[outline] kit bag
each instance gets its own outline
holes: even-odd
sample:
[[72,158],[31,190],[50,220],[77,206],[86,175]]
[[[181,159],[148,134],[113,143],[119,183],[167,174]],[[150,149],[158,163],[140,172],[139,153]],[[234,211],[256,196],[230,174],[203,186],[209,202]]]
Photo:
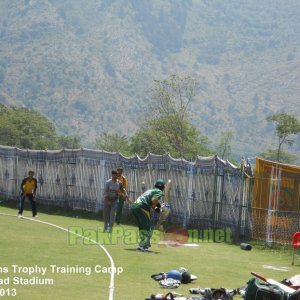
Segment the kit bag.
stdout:
[[247,300],[290,300],[286,292],[285,292],[277,286],[275,285],[260,282],[257,278],[251,278],[247,284],[247,287],[246,287],[244,299]]
[[289,296],[288,300],[300,300],[300,288],[297,290]]

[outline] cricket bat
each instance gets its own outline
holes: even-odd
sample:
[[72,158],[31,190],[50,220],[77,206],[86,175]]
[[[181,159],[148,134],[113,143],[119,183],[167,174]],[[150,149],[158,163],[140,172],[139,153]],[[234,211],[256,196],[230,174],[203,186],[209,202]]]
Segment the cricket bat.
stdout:
[[282,289],[284,291],[290,294],[294,293],[295,291],[296,290],[283,284],[275,280],[267,278],[255,272],[251,272],[251,274],[265,282],[271,284],[275,285]]
[[163,231],[162,224],[164,222],[165,222],[170,213],[170,207],[168,203],[169,201],[171,185],[171,179],[169,179],[165,186],[164,193],[164,202],[162,205],[161,212],[157,223],[156,228],[162,231]]
[[164,193],[164,203],[168,203],[170,195],[171,184],[171,180],[170,178],[165,186]]

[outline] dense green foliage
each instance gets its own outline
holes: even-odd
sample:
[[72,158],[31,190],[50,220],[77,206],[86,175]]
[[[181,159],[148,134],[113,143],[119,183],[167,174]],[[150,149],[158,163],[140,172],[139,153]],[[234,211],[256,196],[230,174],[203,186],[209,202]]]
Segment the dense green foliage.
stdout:
[[188,160],[193,160],[199,155],[206,156],[212,154],[212,152],[209,147],[209,141],[207,137],[203,136],[197,132],[196,128],[186,121],[182,121],[179,126],[178,120],[164,117],[166,118],[161,118],[154,121],[147,122],[145,126],[140,128],[132,138],[132,146],[133,152],[138,154],[143,157],[149,153],[162,154],[170,153],[171,156],[175,158],[180,158],[182,157]]
[[225,132],[221,132],[220,142],[219,143],[216,148],[218,154],[221,159],[227,158],[230,156],[232,148],[231,149],[231,144],[234,137],[233,132],[231,131],[227,131]]
[[[276,133],[278,140],[278,145],[276,153],[275,160],[279,162],[294,162],[298,159],[296,156],[290,153],[284,152],[282,150],[283,145],[286,144],[290,146],[294,145],[294,139],[296,135],[300,133],[300,121],[293,115],[285,113],[279,113],[267,117],[267,121],[276,123]],[[274,159],[274,151],[268,150],[268,155]]]
[[110,152],[118,152],[124,155],[125,156],[131,156],[132,154],[131,147],[127,137],[123,135],[124,136],[121,136],[117,134],[111,134],[105,133],[100,136],[100,137],[96,139],[95,147],[98,149],[103,150]]
[[[296,164],[298,158],[297,157],[297,156],[293,154],[282,150],[279,152],[280,162],[290,164]],[[278,158],[278,150],[276,149],[268,149],[267,151],[260,154],[258,155],[261,157],[271,161],[279,161]]]
[[119,152],[126,156],[131,156],[137,153],[140,157],[144,157],[149,153],[161,155],[168,153],[175,158],[184,158],[188,160],[196,159],[198,155],[206,156],[212,153],[209,147],[209,142],[208,138],[200,134],[194,125],[192,125],[189,119],[190,116],[189,107],[198,90],[199,85],[197,81],[189,77],[181,77],[177,75],[172,75],[167,79],[154,81],[154,85],[149,94],[152,100],[146,111],[138,129],[131,138],[117,134],[103,133],[96,141],[95,148],[113,152]]
[[172,75],[169,79],[155,81],[154,86],[151,92],[152,98],[151,104],[148,108],[147,117],[142,125],[132,139],[133,143],[132,148],[134,152],[144,156],[148,153],[162,154],[169,153],[176,158],[184,158],[188,160],[194,160],[199,155],[206,156],[211,154],[208,146],[209,142],[207,137],[201,135],[189,120],[190,114],[189,109],[190,105],[198,90],[199,85],[197,81],[189,77],[181,77],[177,75]]
[[81,141],[79,137],[77,136],[57,136],[57,140],[58,148],[75,149],[81,148]]
[[40,113],[31,109],[26,108],[10,107],[0,104],[0,144],[2,145],[13,146],[26,149],[35,149],[39,150],[54,149],[59,149],[63,147],[71,148],[72,142],[75,147],[80,147],[80,141],[76,138],[60,136],[56,136],[56,130],[52,122]]
[[[179,76],[171,76],[169,83],[172,83],[172,89],[165,88],[159,91],[165,96],[149,108],[148,115],[152,116],[144,122],[132,138],[122,135],[105,133],[96,139],[95,148],[111,152],[118,152],[126,156],[130,156],[137,154],[144,158],[148,153],[161,154],[169,153],[175,158],[184,158],[188,160],[194,160],[198,155],[203,156],[207,156],[213,154],[210,145],[209,139],[205,136],[200,134],[197,130],[188,120],[189,113],[188,108],[189,101],[184,104],[183,98],[183,94],[179,92],[181,102],[176,107],[176,90],[179,91],[177,85],[173,83],[174,78],[180,80]],[[72,149],[81,147],[79,136],[60,136],[56,134],[54,125],[45,117],[39,113],[33,110],[25,108],[10,107],[0,104],[0,144],[24,148],[41,150],[67,148]],[[276,123],[276,134],[278,138],[278,148],[275,150],[270,149],[258,155],[269,160],[292,164],[297,164],[297,156],[291,153],[282,150],[283,144],[292,145],[294,140],[290,136],[297,135],[300,131],[300,122],[293,116],[285,113],[268,116],[268,121]],[[228,159],[233,162],[238,163],[232,158],[230,158],[233,134],[230,130],[226,132],[221,132],[219,143],[216,148],[216,153],[223,159]],[[161,85],[161,81],[156,81],[156,84]],[[154,95],[158,96],[155,89]],[[164,80],[164,84],[168,83]]]

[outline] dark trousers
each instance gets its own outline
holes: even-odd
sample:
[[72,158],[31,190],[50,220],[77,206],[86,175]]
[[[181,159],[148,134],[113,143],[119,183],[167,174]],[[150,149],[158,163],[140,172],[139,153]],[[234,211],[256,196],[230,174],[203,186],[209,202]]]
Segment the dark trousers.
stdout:
[[24,204],[25,198],[28,198],[31,204],[32,212],[32,216],[35,216],[37,214],[37,210],[36,201],[35,202],[34,198],[32,194],[28,194],[24,195],[21,195],[20,198],[20,203],[19,214],[22,214],[24,209]]
[[116,213],[116,217],[115,219],[117,224],[120,224],[122,216],[122,212],[124,204],[124,199],[125,201],[124,197],[119,196],[118,201]]
[[150,244],[151,235],[152,235],[151,229],[150,212],[146,212],[146,211],[140,208],[136,208],[132,207],[131,210],[135,220],[135,222],[139,229],[139,235],[140,239],[139,246],[149,246]]
[[115,216],[117,204],[117,199],[111,200],[106,200],[108,199],[104,200],[103,214],[104,224],[104,230],[107,230],[109,226],[110,228],[111,230],[113,225],[113,224],[115,221]]

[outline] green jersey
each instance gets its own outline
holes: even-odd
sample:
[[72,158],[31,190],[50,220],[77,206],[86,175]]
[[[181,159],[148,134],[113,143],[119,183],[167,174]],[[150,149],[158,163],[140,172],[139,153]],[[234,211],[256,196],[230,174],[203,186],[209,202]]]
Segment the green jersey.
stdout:
[[159,189],[155,188],[154,189],[150,189],[148,190],[144,193],[132,204],[132,208],[140,208],[150,211],[150,210],[152,206],[152,199],[154,198],[159,199],[163,196],[163,192]]

